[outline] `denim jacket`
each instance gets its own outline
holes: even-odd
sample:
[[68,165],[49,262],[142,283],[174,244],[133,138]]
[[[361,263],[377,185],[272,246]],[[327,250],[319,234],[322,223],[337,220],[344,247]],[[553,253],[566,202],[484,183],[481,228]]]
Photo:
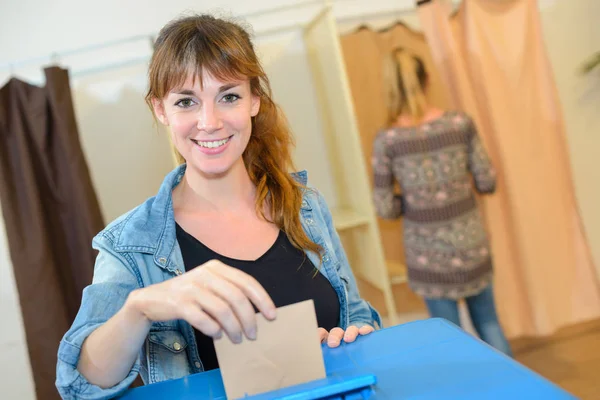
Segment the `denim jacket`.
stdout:
[[[183,320],[152,323],[150,331],[136,361],[127,377],[112,388],[104,389],[89,383],[76,369],[84,340],[97,328],[107,321],[122,307],[131,291],[167,280],[183,273],[185,269],[180,249],[176,237],[175,223],[172,202],[172,190],[181,180],[185,171],[184,164],[167,175],[157,195],[111,223],[93,239],[93,247],[99,251],[96,261],[93,282],[83,292],[81,307],[73,324],[59,344],[56,385],[63,399],[99,399],[112,398],[127,389],[139,373],[146,384],[177,378],[204,371],[198,350],[192,326]],[[310,239],[324,248],[322,264],[317,255],[307,251],[307,256],[329,281],[337,293],[340,304],[340,327],[344,329],[351,325],[382,325],[378,313],[364,300],[359,296],[356,283],[341,243],[333,224],[330,212],[323,198],[315,189],[304,190],[301,208],[301,223]],[[306,172],[295,173],[295,178],[305,186],[307,181]]]

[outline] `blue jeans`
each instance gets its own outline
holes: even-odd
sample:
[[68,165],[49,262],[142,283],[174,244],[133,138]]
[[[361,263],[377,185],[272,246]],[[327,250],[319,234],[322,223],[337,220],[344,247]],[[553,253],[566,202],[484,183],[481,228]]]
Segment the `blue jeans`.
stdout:
[[[505,336],[498,320],[495,308],[492,285],[490,285],[484,291],[477,295],[465,298],[472,323],[480,338],[487,343],[511,357],[512,353],[510,346]],[[448,299],[438,299],[424,298],[431,317],[436,317],[443,318],[461,327],[457,301]]]

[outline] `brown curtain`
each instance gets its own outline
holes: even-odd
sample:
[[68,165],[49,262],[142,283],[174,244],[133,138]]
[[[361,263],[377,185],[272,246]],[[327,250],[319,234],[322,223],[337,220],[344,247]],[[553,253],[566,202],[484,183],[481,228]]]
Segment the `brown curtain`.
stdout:
[[541,35],[539,16],[536,2],[527,0],[465,0],[456,15],[450,17],[449,2],[434,0],[419,6],[420,18],[436,64],[447,87],[453,107],[464,110],[474,117],[498,171],[499,180],[497,194],[483,198],[486,218],[492,241],[496,271],[496,293],[500,317],[509,336],[550,334],[559,327],[600,316],[600,293],[594,267],[583,230],[574,193],[561,108]]
[[63,335],[70,326],[78,310],[83,288],[91,282],[95,255],[91,245],[92,237],[103,228],[103,221],[78,136],[67,71],[56,67],[45,69],[46,87],[37,87],[13,78],[0,91],[0,196],[16,283],[22,311],[29,354],[38,400],[59,399],[54,385],[58,345]]
[[[427,94],[430,103],[443,108],[447,108],[449,104],[446,92],[442,84],[423,34],[412,30],[402,23],[398,23],[382,31],[374,31],[367,27],[361,27],[356,31],[342,36],[341,41],[344,58],[352,95],[369,176],[372,181],[373,177],[370,159],[372,152],[373,141],[379,130],[385,127],[387,120],[387,116],[384,92],[384,84],[382,73],[384,56],[390,53],[393,48],[401,47],[409,50],[423,59],[430,74],[430,89]],[[379,218],[378,223],[386,259],[392,272],[403,273],[396,266],[404,264],[404,256],[401,220],[391,221]]]

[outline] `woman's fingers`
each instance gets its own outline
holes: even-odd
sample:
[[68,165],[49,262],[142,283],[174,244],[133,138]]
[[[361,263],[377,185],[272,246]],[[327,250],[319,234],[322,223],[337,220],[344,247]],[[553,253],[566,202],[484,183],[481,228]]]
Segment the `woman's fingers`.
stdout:
[[195,294],[195,300],[202,310],[212,318],[225,332],[233,343],[240,343],[242,340],[242,328],[241,324],[232,308],[231,304],[221,298],[210,290],[202,289],[199,288]]
[[334,328],[329,332],[322,328],[319,328],[319,336],[322,343],[326,341],[329,347],[333,348],[339,346],[342,340],[347,343],[354,342],[359,335],[366,335],[374,331],[374,328],[368,325],[365,325],[359,329],[359,328],[355,326],[349,326],[345,331],[338,327]]
[[215,338],[220,338],[222,334],[221,326],[208,315],[200,309],[200,307],[194,304],[187,304],[182,311],[182,317],[196,329],[206,335]]
[[355,326],[351,326],[346,329],[346,330],[344,334],[344,341],[348,343],[354,342],[356,339],[359,333],[359,329]]
[[373,327],[369,325],[363,325],[359,330],[359,334],[362,335],[366,335],[371,333],[375,331],[374,327]]
[[246,337],[251,340],[255,340],[256,336],[257,326],[256,315],[253,307],[249,300],[240,288],[218,275],[211,278],[207,278],[204,287],[209,290],[222,299],[230,306],[241,325]]
[[320,341],[321,343],[325,343],[328,337],[328,331],[323,328],[318,328],[318,332]]
[[235,268],[226,265],[217,261],[212,262],[212,264],[208,265],[212,272],[221,276],[239,288],[250,300],[267,319],[272,320],[276,318],[276,307],[269,295],[256,279],[245,273]]
[[327,340],[327,345],[332,348],[337,347],[339,346],[344,335],[344,330],[338,327],[332,329],[329,333]]

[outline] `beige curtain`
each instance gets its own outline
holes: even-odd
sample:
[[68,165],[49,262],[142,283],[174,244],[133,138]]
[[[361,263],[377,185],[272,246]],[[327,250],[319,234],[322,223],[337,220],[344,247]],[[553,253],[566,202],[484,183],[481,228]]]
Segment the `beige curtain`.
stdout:
[[492,241],[496,271],[496,295],[500,317],[509,336],[550,334],[559,327],[600,316],[600,290],[579,215],[572,180],[562,114],[550,67],[542,40],[537,2],[526,0],[465,0],[456,15],[451,18],[448,2],[434,0],[419,6],[419,15],[436,64],[447,87],[453,106],[466,111],[474,117],[499,173],[498,193],[483,198],[486,218]]
[[[341,37],[341,44],[353,99],[356,114],[369,176],[373,177],[370,159],[372,152],[372,145],[377,132],[385,126],[387,118],[384,95],[384,83],[381,74],[384,56],[397,47],[402,47],[410,50],[421,57],[430,71],[431,89],[428,93],[428,101],[440,107],[447,107],[449,103],[448,98],[440,77],[437,73],[433,60],[423,34],[412,30],[401,23],[397,24],[381,31],[374,31],[366,27],[362,27],[356,31]],[[401,220],[393,221],[378,219],[379,226],[386,259],[393,272],[402,273],[397,267],[404,264],[404,257]]]

